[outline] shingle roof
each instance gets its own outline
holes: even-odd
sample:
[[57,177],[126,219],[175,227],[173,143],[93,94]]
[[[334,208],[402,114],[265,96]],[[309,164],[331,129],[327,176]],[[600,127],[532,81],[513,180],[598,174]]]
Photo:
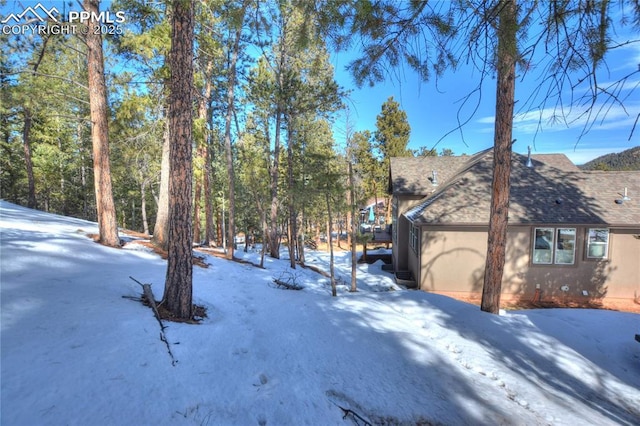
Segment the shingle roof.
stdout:
[[[614,226],[640,226],[640,172],[588,172],[564,170],[536,160],[533,168],[526,167],[526,156],[513,153],[512,160],[509,224],[529,224],[533,223],[550,224],[598,224]],[[474,156],[434,193],[428,196],[418,205],[405,214],[413,223],[447,224],[487,224],[489,219],[492,178],[493,153],[491,149]],[[619,205],[614,201],[622,199],[625,186],[631,199]]]
[[457,170],[469,160],[469,156],[429,156],[425,157],[392,157],[390,160],[390,169],[389,192],[396,194],[408,194],[427,195],[432,193],[439,187],[432,185],[432,173],[434,170],[437,174],[437,181],[441,183],[445,182],[453,176]]
[[564,171],[574,171],[576,172],[581,170],[565,155],[563,154],[532,154],[531,158],[534,165],[538,162],[546,164]]

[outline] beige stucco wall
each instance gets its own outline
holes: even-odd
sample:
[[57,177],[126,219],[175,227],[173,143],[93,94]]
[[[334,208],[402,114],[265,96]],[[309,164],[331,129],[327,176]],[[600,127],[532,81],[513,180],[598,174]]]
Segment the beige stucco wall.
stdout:
[[420,245],[422,263],[421,268],[417,270],[417,263],[412,271],[416,277],[419,277],[420,288],[427,291],[444,292],[470,292],[481,291],[487,240],[486,231],[461,228],[448,228],[444,230],[422,230]]
[[404,271],[409,270],[408,261],[409,252],[408,239],[410,226],[410,222],[402,214],[409,210],[421,201],[425,197],[421,196],[394,196],[393,202],[395,202],[397,198],[398,216],[396,224],[397,228],[397,243],[392,244],[392,258],[395,271]]
[[618,230],[612,230],[610,252],[610,257],[616,262],[612,262],[611,269],[608,274],[608,288],[607,297],[613,297],[624,298],[631,294],[635,299],[640,300],[640,229],[622,229]]
[[[532,299],[539,287],[541,300],[564,299],[581,300],[605,298],[632,298],[640,296],[640,239],[636,238],[640,230],[610,230],[609,260],[587,260],[585,253],[584,228],[578,227],[576,243],[576,260],[574,265],[534,265],[530,262],[532,226],[509,227],[508,241],[502,287],[503,297],[511,299]],[[435,230],[423,227],[420,241],[422,264],[418,271],[417,259],[412,263],[412,255],[407,258],[422,290],[444,293],[459,293],[463,295],[477,296],[482,290],[487,241],[486,228],[444,227]],[[562,291],[563,286],[568,287],[568,291]]]

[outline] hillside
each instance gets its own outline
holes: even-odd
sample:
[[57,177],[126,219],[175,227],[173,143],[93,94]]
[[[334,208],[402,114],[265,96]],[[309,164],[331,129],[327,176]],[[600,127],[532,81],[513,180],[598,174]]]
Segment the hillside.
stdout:
[[583,170],[605,170],[612,171],[616,170],[625,171],[633,170],[640,171],[640,146],[635,147],[618,153],[614,153],[601,156],[582,165],[578,166]]
[[[97,244],[86,234],[98,232],[96,223],[31,210],[0,200],[0,400],[2,425],[190,426],[223,425],[312,426],[385,425],[573,425],[626,426],[640,423],[640,347],[633,337],[640,329],[640,314],[592,309],[538,309],[487,314],[477,307],[440,295],[401,289],[379,264],[358,264],[358,292],[349,292],[350,252],[337,252],[334,257],[339,296],[331,297],[329,279],[306,268],[290,269],[286,249],[279,259],[266,259],[264,269],[198,252],[208,267],[193,268],[193,301],[208,310],[200,324],[157,322],[151,310],[139,302],[140,286],[129,277],[152,284],[155,295],[162,295],[167,262],[125,233],[126,246],[118,250]],[[329,271],[329,253],[309,249],[305,258],[314,267]],[[303,287],[296,292],[274,285],[275,278],[292,281]],[[254,264],[260,257],[259,249],[235,253]]]

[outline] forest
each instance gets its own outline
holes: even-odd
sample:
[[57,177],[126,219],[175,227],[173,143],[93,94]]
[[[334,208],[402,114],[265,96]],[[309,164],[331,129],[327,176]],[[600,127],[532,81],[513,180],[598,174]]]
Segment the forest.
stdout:
[[[327,233],[327,195],[334,210],[336,225],[344,230],[351,221],[350,205],[360,206],[370,197],[384,197],[388,157],[415,154],[407,149],[410,131],[406,115],[391,97],[381,108],[377,129],[354,133],[345,102],[348,92],[335,83],[327,44],[305,17],[303,9],[284,2],[195,2],[194,20],[193,99],[193,243],[226,246],[240,232],[262,241],[265,229],[277,229],[275,243]],[[93,159],[88,78],[88,41],[77,35],[3,34],[0,68],[2,139],[1,192],[6,200],[50,212],[92,220],[98,220]],[[107,92],[108,150],[117,226],[152,235],[167,184],[161,180],[168,153],[169,52],[171,44],[170,14],[165,3],[118,1],[108,6],[128,19],[112,34],[103,34],[105,88]],[[351,164],[353,192],[347,191]]]
[[[477,92],[487,80],[496,81],[493,189],[482,309],[497,314],[505,249],[516,81],[535,69],[541,74],[539,89],[525,97],[519,108],[538,112],[549,111],[560,119],[570,113],[573,101],[585,109],[585,132],[614,106],[624,104],[625,83],[633,83],[634,72],[602,88],[595,71],[604,65],[606,51],[639,41],[613,41],[618,25],[640,26],[640,8],[634,2],[621,2],[617,8],[606,2],[399,2],[390,0],[274,1],[238,0],[112,1],[84,0],[80,3],[60,1],[60,8],[31,8],[29,12],[47,12],[35,31],[29,25],[2,27],[0,60],[0,190],[4,199],[26,206],[99,222],[99,243],[119,247],[118,226],[152,235],[152,242],[168,251],[167,286],[163,300],[183,297],[181,306],[190,308],[191,245],[226,245],[228,258],[233,258],[235,235],[241,232],[263,242],[270,257],[279,257],[281,243],[287,243],[292,266],[304,260],[304,241],[334,229],[351,231],[353,244],[359,208],[370,198],[384,197],[390,156],[437,155],[434,149],[407,150],[410,127],[405,114],[391,97],[381,107],[375,129],[356,133],[349,113],[348,92],[335,81],[329,52],[358,46],[360,56],[347,66],[357,84],[376,84],[404,65],[427,81],[465,62],[478,72]],[[190,291],[168,295],[169,283]],[[79,7],[78,21],[64,20]],[[563,102],[567,91],[571,92],[571,103]],[[13,19],[25,18],[27,9]]]

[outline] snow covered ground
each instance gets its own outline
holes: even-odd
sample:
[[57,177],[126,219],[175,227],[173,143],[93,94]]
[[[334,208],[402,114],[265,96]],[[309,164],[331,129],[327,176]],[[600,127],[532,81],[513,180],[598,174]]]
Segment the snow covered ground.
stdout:
[[[399,289],[379,265],[359,265],[357,294],[341,285],[337,299],[331,297],[328,279],[300,267],[293,272],[301,292],[275,288],[272,279],[289,274],[287,260],[266,259],[266,270],[205,255],[209,268],[194,267],[194,301],[208,309],[208,318],[198,325],[168,323],[165,332],[176,361],[175,366],[160,335],[160,328],[150,309],[124,296],[139,296],[141,288],[128,277],[151,284],[157,299],[162,295],[166,263],[140,245],[130,244],[124,249],[109,249],[92,242],[85,234],[98,231],[94,223],[37,212],[0,201],[1,313],[1,425],[299,425],[390,424],[627,425],[640,424],[640,344],[633,339],[640,330],[640,315],[613,311],[555,309],[507,312],[499,316],[483,313],[476,307],[437,295]],[[349,254],[337,252],[338,274],[349,282]],[[306,261],[328,271],[326,252],[308,252]],[[257,262],[257,252],[245,255]]]

